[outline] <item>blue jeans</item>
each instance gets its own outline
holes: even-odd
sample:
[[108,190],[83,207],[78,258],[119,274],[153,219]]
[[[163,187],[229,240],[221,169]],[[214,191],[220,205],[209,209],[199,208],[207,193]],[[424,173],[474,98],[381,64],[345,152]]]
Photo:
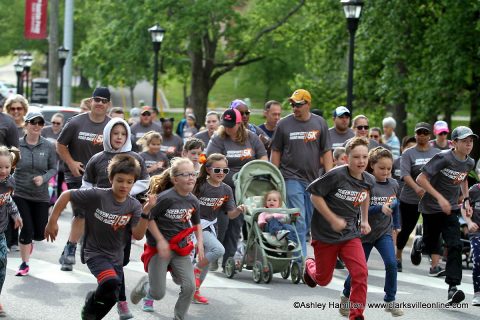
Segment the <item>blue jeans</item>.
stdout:
[[[395,299],[397,288],[397,265],[393,241],[391,234],[385,234],[373,243],[362,243],[365,254],[367,262],[373,246],[377,249],[381,256],[384,262],[386,273],[385,279],[384,290],[385,294],[384,299],[385,302],[390,302],[395,301]],[[350,290],[351,286],[350,283],[351,279],[350,274],[345,281],[344,286],[343,294],[346,298],[350,296]]]
[[311,220],[313,212],[313,205],[310,199],[310,193],[306,191],[307,186],[308,188],[308,183],[304,181],[291,179],[286,179],[287,204],[289,208],[300,208],[300,215],[297,219],[295,226],[296,227],[302,248],[302,253],[305,258],[307,254],[306,239],[306,235],[310,227]]
[[287,230],[291,232],[287,235],[287,239],[296,243],[298,242],[295,228],[292,225],[286,224],[281,223],[281,222],[274,218],[272,218],[267,222],[267,226],[266,230],[271,234],[275,236],[278,231],[283,230]]
[[6,240],[5,233],[0,233],[0,293],[1,293],[5,279],[6,275],[7,259],[7,244]]

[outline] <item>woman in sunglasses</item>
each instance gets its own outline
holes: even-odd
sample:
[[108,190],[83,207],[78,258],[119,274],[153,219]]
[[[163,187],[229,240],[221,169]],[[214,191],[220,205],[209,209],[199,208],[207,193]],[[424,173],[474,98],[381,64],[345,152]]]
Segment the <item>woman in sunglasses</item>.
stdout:
[[208,266],[210,262],[215,262],[224,254],[225,250],[222,244],[218,239],[223,239],[225,234],[217,236],[217,221],[221,224],[220,220],[234,219],[244,212],[245,206],[241,205],[236,208],[232,188],[223,182],[226,176],[230,171],[226,157],[222,154],[214,153],[209,156],[201,169],[195,186],[194,193],[200,201],[200,213],[205,255],[205,259],[197,262],[194,268],[194,272],[196,284],[196,290],[194,296],[194,303],[208,304],[208,300],[199,294],[199,287],[206,277],[209,270]]
[[[352,129],[355,133],[355,137],[362,137],[367,138],[369,142],[368,146],[368,150],[370,150],[376,147],[380,146],[378,142],[376,140],[369,138],[369,125],[368,118],[364,115],[358,115],[352,119]],[[348,140],[342,145],[345,147],[352,138]]]
[[4,107],[6,111],[13,119],[17,127],[18,133],[19,138],[23,137],[25,133],[24,130],[26,125],[24,119],[24,118],[28,111],[28,102],[22,95],[16,94],[9,97],[6,101]]
[[15,276],[24,276],[29,274],[29,260],[32,250],[32,240],[39,241],[44,240],[44,232],[48,219],[48,211],[50,198],[48,190],[48,182],[56,173],[56,164],[57,158],[54,145],[45,138],[41,136],[41,131],[45,123],[42,113],[32,112],[26,115],[26,134],[19,142],[21,156],[13,176],[16,182],[15,194],[13,198],[20,212],[23,222],[19,240],[20,246],[20,251],[22,262]]

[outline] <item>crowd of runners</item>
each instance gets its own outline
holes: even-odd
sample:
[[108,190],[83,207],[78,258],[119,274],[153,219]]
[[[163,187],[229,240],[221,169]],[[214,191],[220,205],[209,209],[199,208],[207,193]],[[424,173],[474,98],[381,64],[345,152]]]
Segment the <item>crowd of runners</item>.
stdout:
[[[22,95],[12,95],[1,104],[0,121],[0,292],[5,279],[8,252],[20,251],[21,261],[15,276],[28,276],[30,269],[29,262],[35,241],[54,241],[58,234],[58,218],[70,202],[73,214],[68,240],[59,256],[60,270],[71,272],[79,257],[97,280],[98,288],[88,293],[81,313],[82,319],[102,319],[116,305],[120,320],[134,318],[129,308],[123,268],[129,261],[132,241],[146,239],[142,260],[146,274],[130,292],[130,303],[141,303],[145,312],[154,312],[154,302],[165,297],[167,272],[181,288],[174,310],[174,319],[186,319],[190,303],[208,304],[209,300],[199,292],[209,270],[225,269],[226,261],[236,253],[247,208],[235,201],[234,174],[252,160],[269,161],[279,169],[285,181],[287,206],[301,211],[292,228],[270,209],[282,207],[282,195],[276,191],[262,194],[267,212],[260,214],[259,225],[279,240],[288,239],[288,250],[299,248],[304,283],[310,287],[325,286],[330,283],[335,268],[346,268],[349,273],[339,300],[339,313],[351,319],[362,319],[367,299],[368,257],[375,246],[385,264],[385,310],[396,317],[405,314],[397,302],[397,273],[403,271],[402,253],[421,216],[422,231],[414,240],[410,262],[418,266],[423,254],[429,254],[431,265],[425,275],[446,278],[446,304],[459,304],[466,296],[458,287],[462,279],[462,232],[468,235],[472,252],[474,296],[471,304],[480,307],[480,184],[469,183],[468,174],[475,176],[475,161],[469,155],[479,137],[468,127],[460,126],[451,130],[447,122],[417,123],[411,136],[400,139],[395,135],[396,120],[391,117],[383,119],[382,126],[372,127],[366,115],[352,115],[348,108],[341,106],[323,112],[312,109],[312,97],[308,91],[299,88],[289,97],[290,113],[281,119],[282,105],[279,101],[269,100],[264,107],[265,122],[257,125],[250,122],[250,110],[245,101],[236,99],[222,112],[209,111],[202,124],[189,107],[178,125],[173,118],[159,118],[157,110],[148,106],[132,109],[127,120],[121,108],[112,107],[109,88],[99,87],[81,104],[84,112],[66,121],[61,112],[46,120],[41,113],[29,112],[28,102]],[[307,255],[307,245],[313,246],[314,258]],[[333,117],[333,126],[329,128],[324,117]],[[0,318],[7,315],[0,303]],[[445,270],[439,263],[446,259]]]

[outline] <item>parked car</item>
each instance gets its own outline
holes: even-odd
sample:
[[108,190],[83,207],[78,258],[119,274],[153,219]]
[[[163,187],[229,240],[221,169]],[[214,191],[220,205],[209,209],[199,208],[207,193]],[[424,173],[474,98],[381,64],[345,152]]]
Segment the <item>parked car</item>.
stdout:
[[17,93],[17,89],[16,86],[11,84],[0,81],[0,93],[3,97],[8,98],[10,95],[15,94]]
[[55,106],[43,105],[30,105],[29,108],[29,112],[33,111],[42,113],[44,117],[47,124],[50,125],[50,121],[52,117],[55,113],[61,113],[63,114],[65,119],[65,123],[71,118],[76,115],[80,114],[81,111],[80,108],[74,107]]

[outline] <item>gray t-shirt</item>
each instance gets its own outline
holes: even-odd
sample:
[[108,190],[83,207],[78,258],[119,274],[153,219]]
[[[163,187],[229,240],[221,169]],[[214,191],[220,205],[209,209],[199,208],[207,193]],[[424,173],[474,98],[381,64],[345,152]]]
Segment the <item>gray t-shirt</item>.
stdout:
[[314,181],[308,186],[307,191],[314,195],[322,196],[332,212],[346,220],[347,225],[345,229],[340,232],[334,231],[328,221],[315,209],[312,217],[311,228],[312,239],[327,243],[334,244],[360,237],[360,232],[359,225],[361,212],[360,208],[362,203],[368,200],[371,189],[375,182],[375,178],[370,174],[366,172],[363,173],[363,180],[359,180],[350,176],[347,165],[343,165],[334,168],[321,177]]
[[[199,201],[194,195],[190,193],[186,196],[179,195],[174,188],[171,188],[158,195],[156,204],[151,211],[151,219],[155,220],[157,226],[164,238],[168,241],[174,236],[183,230],[188,228],[192,225],[200,224],[199,209]],[[156,240],[148,231],[146,236],[148,245],[152,246],[156,246]]]
[[194,137],[203,141],[206,147],[207,145],[208,147],[209,140],[210,142],[210,137],[208,133],[208,130],[204,130],[200,132],[199,132],[194,135]]
[[[396,180],[388,177],[386,182],[381,182],[375,181],[372,190],[371,188],[370,203],[370,209],[373,206],[382,206],[386,204],[395,204],[396,202],[399,186]],[[362,236],[362,242],[367,243],[373,243],[385,234],[392,234],[392,216],[386,215],[382,212],[369,213],[368,220],[372,231],[368,234]]]
[[19,136],[15,123],[11,117],[7,114],[0,112],[0,146],[5,146],[9,147],[9,148],[13,146],[18,147],[19,145],[19,138],[24,136],[23,135]]
[[152,154],[148,152],[143,152],[139,154],[144,160],[145,162],[146,168],[148,169],[154,165],[159,163],[159,168],[152,172],[150,172],[150,176],[156,175],[161,173],[166,169],[169,167],[169,160],[167,156],[163,152],[159,151],[158,153],[154,154]]
[[[420,151],[417,147],[413,147],[408,149],[402,154],[400,162],[400,176],[403,181],[405,176],[411,176],[414,182],[422,170],[420,169],[436,154],[441,151],[434,148],[430,148],[425,151]],[[400,196],[400,200],[408,204],[413,204],[417,205],[419,203],[420,199],[414,190],[409,186],[405,183],[401,191]]]
[[178,135],[174,134],[172,136],[168,137],[163,137],[163,140],[160,151],[164,152],[170,160],[171,158],[181,156],[181,155],[183,148],[183,140]]
[[[106,116],[104,121],[100,123],[96,123],[90,120],[89,113],[84,113],[73,117],[66,124],[59,136],[57,142],[67,147],[73,159],[82,163],[84,167],[93,155],[104,150],[103,147],[103,131],[110,118]],[[68,166],[65,166],[65,179],[67,183],[77,183],[81,184],[82,177],[73,177]]]
[[326,152],[332,149],[327,123],[322,117],[312,114],[309,120],[305,121],[299,121],[291,114],[281,119],[278,123],[277,128],[271,142],[271,150],[281,152],[280,171],[285,179],[292,179],[304,181],[308,183],[318,178],[321,167],[320,164],[320,157]]
[[401,178],[401,172],[400,165],[401,157],[398,157],[398,158],[394,160],[392,168],[392,173],[391,171],[392,176],[397,182],[399,186],[399,190],[398,194],[400,194],[403,187],[405,183],[404,182]]
[[136,145],[136,141],[138,141],[138,139],[142,138],[144,134],[150,131],[155,131],[161,134],[162,130],[162,129],[161,125],[154,122],[147,126],[143,126],[140,122],[135,123],[131,128],[132,138],[132,145]]
[[[458,202],[461,189],[460,184],[468,177],[468,173],[474,168],[475,164],[474,160],[468,156],[465,160],[461,160],[454,156],[453,150],[444,150],[433,157],[430,161],[425,164],[421,170],[424,173],[429,177],[431,185],[446,199],[447,199],[452,207],[452,210],[456,210],[460,209]],[[424,214],[438,213],[443,211],[442,210],[436,199],[430,193],[425,193],[425,194],[420,201],[419,206],[420,211]]]
[[333,127],[329,129],[329,133],[332,145],[332,149],[335,149],[339,147],[342,147],[345,142],[346,141],[354,137],[355,135],[354,131],[350,128],[348,128],[346,132],[342,134],[338,133],[334,126]]
[[108,175],[108,166],[113,157],[118,154],[127,154],[132,156],[139,161],[141,169],[139,180],[149,180],[149,175],[146,169],[147,169],[142,157],[138,154],[136,152],[130,151],[119,153],[114,153],[103,151],[94,155],[88,162],[85,168],[85,172],[83,176],[83,180],[92,184],[97,187],[102,188],[107,188],[111,187]]
[[77,206],[85,209],[85,232],[84,245],[82,248],[84,256],[86,262],[96,257],[109,258],[114,265],[122,265],[128,230],[138,223],[142,210],[140,203],[135,198],[128,196],[124,202],[119,202],[115,200],[111,188],[106,189],[96,188],[80,189],[71,191],[71,202]]
[[226,213],[236,208],[235,204],[232,188],[224,183],[217,187],[212,186],[210,183],[206,182],[200,186],[198,196],[197,196],[200,203],[200,218],[206,220],[211,221],[215,220],[220,213]]
[[[473,209],[473,215],[471,218],[473,222],[480,226],[480,184],[476,183],[478,184],[473,185],[469,190],[470,203]],[[473,233],[469,233],[470,238],[471,237],[476,237],[480,236],[480,230],[476,231],[478,232]]]
[[0,182],[0,234],[5,232],[10,218],[14,216],[19,215],[19,212],[17,207],[11,196],[15,188],[15,182],[14,178],[10,175],[5,179]]
[[243,165],[251,161],[267,155],[266,149],[257,135],[247,130],[248,134],[248,137],[246,141],[243,145],[233,141],[228,137],[224,139],[217,135],[212,137],[208,146],[207,145],[206,153],[207,157],[214,153],[219,153],[226,156],[230,170],[229,174],[225,178],[224,182],[228,184],[230,187],[234,188],[234,184],[232,178],[235,173],[239,172]]

